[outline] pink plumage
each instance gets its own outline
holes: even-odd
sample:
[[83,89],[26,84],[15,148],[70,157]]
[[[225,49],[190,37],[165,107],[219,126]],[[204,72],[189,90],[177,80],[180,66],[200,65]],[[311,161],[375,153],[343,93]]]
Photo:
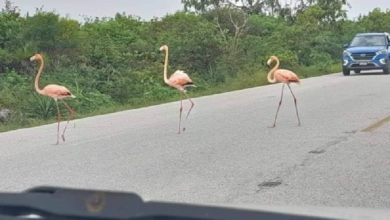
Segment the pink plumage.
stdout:
[[281,104],[282,103],[284,86],[287,84],[289,88],[294,99],[295,106],[296,110],[296,114],[298,119],[298,126],[300,126],[300,120],[297,107],[297,101],[294,94],[293,93],[289,84],[291,83],[295,83],[300,85],[300,80],[298,76],[293,72],[289,70],[285,69],[278,69],[280,64],[279,59],[275,56],[271,56],[269,60],[267,61],[267,65],[269,65],[273,62],[275,61],[276,63],[275,67],[268,73],[267,78],[270,83],[282,82],[283,83],[282,92],[278,108],[276,114],[273,126],[272,127],[273,129],[276,125],[276,121]]
[[43,89],[44,94],[55,99],[57,99],[61,100],[65,98],[70,97],[75,98],[75,97],[66,87],[53,84],[52,84],[45,86]]
[[[180,91],[180,93],[185,95],[191,103],[191,108],[190,108],[186,118],[187,119],[194,105],[193,101],[190,98],[186,93],[186,88],[189,87],[196,87],[193,82],[188,75],[188,74],[183,71],[179,70],[178,70],[172,74],[169,78],[167,77],[168,57],[168,47],[169,46],[165,45],[160,48],[160,51],[165,51],[166,53],[165,57],[164,72],[164,82],[168,85]],[[179,129],[178,134],[180,134],[181,123],[182,109],[183,111],[182,100],[182,95],[180,101],[181,106],[180,108],[179,125]],[[185,127],[183,127],[183,131],[185,131]]]
[[274,72],[274,74],[276,79],[281,82],[286,83],[295,83],[300,84],[300,80],[297,76],[296,74],[289,70],[283,69],[279,69]]
[[46,86],[41,90],[39,87],[39,79],[42,73],[44,66],[44,62],[43,58],[40,54],[36,54],[30,58],[31,61],[38,60],[40,63],[40,67],[38,72],[35,78],[35,89],[39,94],[53,98],[55,101],[57,109],[58,124],[57,133],[57,140],[56,145],[60,144],[59,143],[59,130],[61,118],[60,112],[58,104],[58,100],[61,100],[69,111],[70,113],[68,120],[63,132],[62,137],[63,141],[65,141],[65,137],[64,136],[67,126],[69,123],[69,121],[73,116],[75,112],[63,99],[70,97],[72,98],[76,98],[66,87],[58,85],[52,84]]
[[188,87],[196,87],[193,83],[189,76],[184,72],[180,70],[177,70],[176,72],[169,77],[168,82],[167,84],[181,91],[186,91],[185,88]]

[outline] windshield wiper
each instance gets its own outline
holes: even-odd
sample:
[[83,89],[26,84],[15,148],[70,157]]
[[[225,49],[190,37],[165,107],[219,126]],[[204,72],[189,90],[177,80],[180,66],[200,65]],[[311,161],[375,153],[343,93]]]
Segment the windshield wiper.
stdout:
[[0,193],[0,219],[19,219],[18,216],[24,216],[33,214],[45,219],[110,219],[114,220],[119,219],[139,220],[150,219],[162,219],[166,220],[170,219],[179,220],[183,219],[187,220],[203,219],[207,220],[215,219],[238,220],[297,220],[331,220],[326,218],[293,215],[274,212],[258,211],[246,209],[234,209],[226,207],[211,207],[205,206],[163,202],[144,202],[141,197],[136,194],[110,191],[101,191],[61,188],[48,187],[37,187],[21,193]]

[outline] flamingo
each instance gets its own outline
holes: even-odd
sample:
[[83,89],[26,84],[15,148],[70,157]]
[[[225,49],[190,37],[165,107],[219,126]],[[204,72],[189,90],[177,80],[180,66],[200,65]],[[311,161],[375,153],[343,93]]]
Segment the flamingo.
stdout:
[[77,98],[65,87],[61,86],[52,84],[48,85],[41,90],[39,87],[39,79],[41,75],[44,66],[44,62],[43,58],[40,54],[36,54],[30,58],[31,62],[35,60],[39,61],[40,63],[40,67],[35,79],[35,88],[36,92],[42,95],[47,96],[53,98],[56,104],[57,108],[58,120],[57,137],[57,141],[55,145],[59,145],[59,130],[61,118],[60,112],[58,104],[58,100],[62,101],[63,102],[70,113],[68,120],[63,132],[62,137],[62,138],[65,143],[65,138],[64,136],[67,126],[69,123],[70,118],[74,115],[75,111],[71,108],[69,106],[63,99],[70,97],[73,98]]
[[[163,45],[160,49],[160,51],[164,51],[164,49],[166,53],[165,57],[164,72],[164,80],[166,84],[180,91],[180,104],[181,104],[180,108],[179,125],[179,129],[178,134],[180,134],[181,122],[183,106],[182,103],[182,94],[184,94],[188,99],[191,103],[191,107],[187,115],[186,119],[188,119],[188,117],[191,111],[194,106],[194,103],[187,94],[186,88],[189,87],[196,87],[190,78],[184,71],[178,70],[174,73],[168,79],[167,75],[168,59],[168,47],[167,45]],[[183,127],[183,132],[185,131],[185,127]]]
[[[275,56],[271,56],[267,62],[267,65],[270,66],[272,62],[276,61],[276,64],[272,70],[268,73],[267,78],[270,83],[275,83],[278,81],[283,83],[282,91],[280,100],[278,108],[276,114],[273,126],[270,128],[274,128],[276,125],[276,121],[279,110],[282,102],[284,86],[287,84],[289,88],[294,99],[295,106],[297,118],[298,118],[298,126],[300,126],[300,121],[297,106],[297,101],[295,96],[293,93],[289,84],[291,83],[295,83],[299,85],[300,85],[300,80],[297,75],[293,72],[289,70],[283,69],[278,69],[280,64],[279,59]],[[272,77],[273,74],[273,79]]]

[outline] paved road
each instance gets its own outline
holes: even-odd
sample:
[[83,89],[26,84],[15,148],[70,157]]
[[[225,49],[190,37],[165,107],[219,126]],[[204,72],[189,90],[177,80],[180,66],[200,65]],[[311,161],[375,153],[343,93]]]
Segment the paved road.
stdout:
[[302,125],[298,127],[291,95],[286,91],[277,127],[270,129],[280,94],[282,84],[267,86],[194,99],[196,105],[188,120],[186,134],[176,135],[179,102],[78,120],[75,127],[68,130],[66,143],[54,147],[56,131],[55,124],[29,129],[24,129],[0,134],[0,191],[19,191],[33,186],[44,185],[134,191],[142,195],[145,199],[208,203],[288,205],[344,206],[390,208],[390,123],[386,123],[390,112],[390,76],[380,74],[343,77],[341,73],[302,80],[302,86],[292,85],[298,99]]

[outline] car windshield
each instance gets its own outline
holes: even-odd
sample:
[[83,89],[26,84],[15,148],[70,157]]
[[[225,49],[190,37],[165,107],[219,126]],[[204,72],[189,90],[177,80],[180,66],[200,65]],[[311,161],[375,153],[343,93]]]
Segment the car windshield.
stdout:
[[354,38],[350,45],[350,47],[358,47],[375,46],[384,46],[386,41],[385,42],[385,37],[381,35],[369,35],[365,36],[358,36]]

